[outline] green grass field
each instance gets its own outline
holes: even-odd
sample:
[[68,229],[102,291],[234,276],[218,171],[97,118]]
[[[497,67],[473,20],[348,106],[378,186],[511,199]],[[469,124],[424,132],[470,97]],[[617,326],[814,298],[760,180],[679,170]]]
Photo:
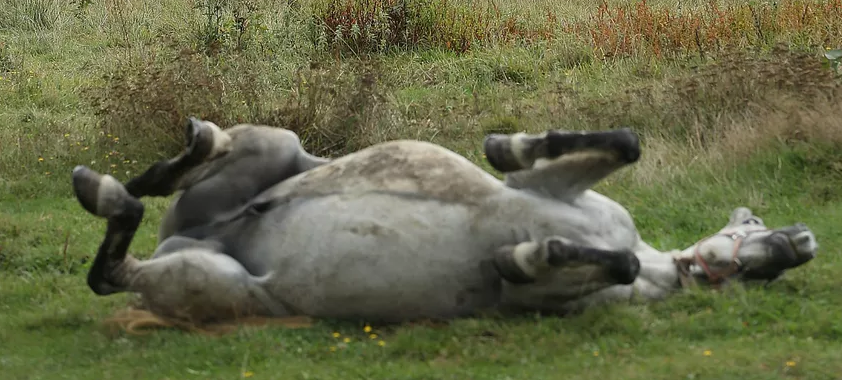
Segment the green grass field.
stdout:
[[[0,7],[0,379],[350,379],[833,379],[842,378],[842,250],[842,236],[836,228],[842,219],[842,83],[830,64],[842,38],[842,4],[837,0],[788,0],[767,2],[581,1],[518,0],[513,2],[412,0],[402,9],[398,1],[255,0],[119,1],[4,0]],[[485,133],[630,126],[640,133],[645,150],[640,161],[596,186],[628,207],[646,240],[658,249],[684,248],[722,227],[735,206],[748,206],[772,227],[803,221],[815,231],[821,247],[818,258],[766,287],[687,291],[655,304],[610,306],[567,318],[537,317],[457,320],[445,326],[375,326],[364,332],[365,322],[320,321],[307,329],[249,328],[216,339],[168,329],[137,337],[107,328],[102,321],[131,300],[126,294],[99,298],[88,289],[84,279],[106,225],[80,208],[70,189],[70,169],[81,163],[125,181],[156,160],[179,152],[183,117],[205,117],[227,127],[238,122],[266,123],[296,130],[311,153],[336,156],[391,138],[416,138],[444,145],[484,166],[480,144]],[[154,250],[158,222],[167,200],[148,199],[145,219],[130,251],[145,258]]]

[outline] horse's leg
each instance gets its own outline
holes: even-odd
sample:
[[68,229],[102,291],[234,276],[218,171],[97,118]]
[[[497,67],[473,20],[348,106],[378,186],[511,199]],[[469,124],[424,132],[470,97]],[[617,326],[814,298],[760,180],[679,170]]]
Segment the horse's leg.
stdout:
[[160,234],[161,241],[176,232],[211,222],[214,217],[236,209],[264,190],[288,178],[328,162],[328,159],[314,156],[304,150],[297,135],[285,129],[245,124],[238,125],[223,131],[211,122],[190,118],[186,127],[187,147],[178,157],[153,164],[146,172],[126,183],[126,190],[136,198],[144,196],[168,196],[179,190],[184,191],[174,201],[162,224]]
[[267,182],[278,183],[277,177],[288,177],[326,163],[329,159],[313,156],[303,149],[297,136],[293,132],[279,128],[242,124],[224,131],[211,122],[190,117],[185,128],[186,148],[181,154],[171,159],[157,162],[140,175],[130,180],[126,185],[127,192],[137,198],[148,196],[167,196],[217,174],[237,161],[240,170],[247,169],[248,173],[256,172]]
[[518,293],[523,302],[529,303],[528,299],[549,297],[561,300],[571,300],[613,285],[633,283],[641,269],[641,263],[631,250],[616,251],[599,249],[575,244],[562,237],[552,236],[540,242],[531,241],[499,248],[494,259],[497,270],[506,283],[510,293]]
[[73,188],[79,202],[89,213],[107,219],[107,230],[87,277],[89,287],[99,296],[122,292],[140,293],[150,310],[159,314],[197,321],[205,321],[209,318],[254,315],[288,315],[287,310],[269,296],[262,286],[263,279],[249,274],[240,263],[216,250],[214,244],[191,244],[190,239],[173,240],[169,246],[162,246],[154,259],[140,261],[126,254],[144,213],[143,204],[129,193],[117,180],[108,175],[102,176],[85,167],[79,166],[73,170]]
[[624,166],[637,161],[640,155],[640,148],[638,136],[627,128],[608,131],[590,132],[572,132],[550,131],[540,134],[532,134],[518,133],[510,135],[495,134],[487,136],[484,142],[484,149],[488,161],[496,170],[506,173],[505,181],[508,186],[519,189],[527,189],[562,199],[575,197],[591,187],[598,181]]

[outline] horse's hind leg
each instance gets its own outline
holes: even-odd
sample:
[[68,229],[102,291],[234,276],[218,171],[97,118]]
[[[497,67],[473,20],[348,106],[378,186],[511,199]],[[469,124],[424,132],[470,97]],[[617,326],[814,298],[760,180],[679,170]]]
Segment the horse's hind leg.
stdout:
[[179,231],[210,223],[217,217],[238,208],[263,191],[288,178],[328,162],[330,160],[311,155],[303,149],[296,134],[288,130],[259,125],[241,124],[223,131],[211,122],[190,118],[186,129],[187,147],[183,153],[173,159],[158,162],[141,175],[126,183],[126,188],[133,197],[170,195],[179,190],[183,191],[173,203],[163,221],[159,235],[162,240]]
[[505,135],[496,134],[487,136],[484,142],[484,149],[488,161],[496,170],[506,173],[506,184],[511,187],[521,189],[528,189],[559,198],[574,197],[591,187],[598,181],[625,165],[636,162],[640,156],[640,146],[638,136],[627,128],[608,131],[588,132],[573,132],[549,131],[542,134],[532,134],[520,133]]
[[562,237],[553,236],[538,242],[531,241],[500,248],[495,255],[495,265],[500,275],[512,287],[529,289],[523,291],[534,296],[549,296],[564,299],[573,299],[613,285],[633,283],[640,271],[640,262],[631,250],[616,251],[599,249],[575,244]]
[[150,310],[159,314],[200,322],[218,318],[233,318],[238,316],[257,315],[285,316],[290,314],[283,305],[272,298],[263,288],[262,283],[266,279],[252,276],[234,259],[221,253],[211,244],[196,244],[188,239],[177,239],[167,246],[162,246],[154,259],[141,261],[127,255],[127,251],[143,215],[144,207],[138,199],[130,195],[121,183],[110,176],[102,176],[85,167],[79,166],[73,170],[73,188],[79,202],[89,213],[107,219],[107,230],[88,275],[88,285],[97,295],[106,295],[119,292],[139,292]]
[[329,159],[314,156],[305,151],[301,146],[297,135],[285,129],[245,124],[235,126],[224,131],[211,122],[190,117],[185,127],[186,147],[181,154],[171,159],[157,162],[140,175],[130,180],[126,185],[127,191],[133,196],[139,198],[145,196],[167,196],[226,171],[228,166],[240,166],[235,171],[258,175],[263,185],[276,183],[291,176],[329,162]]
[[147,196],[167,196],[173,194],[177,189],[181,178],[192,169],[206,162],[225,155],[230,152],[232,145],[231,137],[214,124],[206,122],[190,117],[185,128],[186,148],[181,154],[171,159],[159,161],[154,164],[139,176],[132,179],[125,186],[129,194],[136,198]]

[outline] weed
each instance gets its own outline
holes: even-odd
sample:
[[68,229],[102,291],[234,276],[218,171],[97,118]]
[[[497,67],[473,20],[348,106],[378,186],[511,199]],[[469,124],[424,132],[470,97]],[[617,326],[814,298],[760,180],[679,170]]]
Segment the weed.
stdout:
[[256,0],[198,0],[194,6],[195,9],[201,12],[204,22],[199,30],[196,30],[196,38],[202,50],[211,55],[217,54],[224,49],[232,50],[240,52],[246,49],[248,45],[258,34],[267,30],[266,25],[261,22],[263,17]]

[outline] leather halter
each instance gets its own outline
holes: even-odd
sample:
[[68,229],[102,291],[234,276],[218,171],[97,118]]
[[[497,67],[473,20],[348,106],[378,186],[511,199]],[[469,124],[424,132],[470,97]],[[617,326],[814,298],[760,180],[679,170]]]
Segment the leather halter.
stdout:
[[[699,266],[706,274],[710,283],[715,287],[717,287],[727,280],[729,276],[739,273],[743,270],[743,265],[738,257],[738,253],[745,238],[751,233],[768,231],[768,229],[760,229],[760,230],[728,232],[723,232],[712,235],[702,240],[697,243],[692,257],[682,258],[675,258],[674,260],[679,273],[679,281],[682,287],[696,286],[695,279],[690,270],[690,266],[694,264]],[[725,270],[718,272],[713,272],[701,253],[701,245],[708,240],[718,236],[726,236],[732,239],[734,243],[732,250],[731,259],[728,266]]]

